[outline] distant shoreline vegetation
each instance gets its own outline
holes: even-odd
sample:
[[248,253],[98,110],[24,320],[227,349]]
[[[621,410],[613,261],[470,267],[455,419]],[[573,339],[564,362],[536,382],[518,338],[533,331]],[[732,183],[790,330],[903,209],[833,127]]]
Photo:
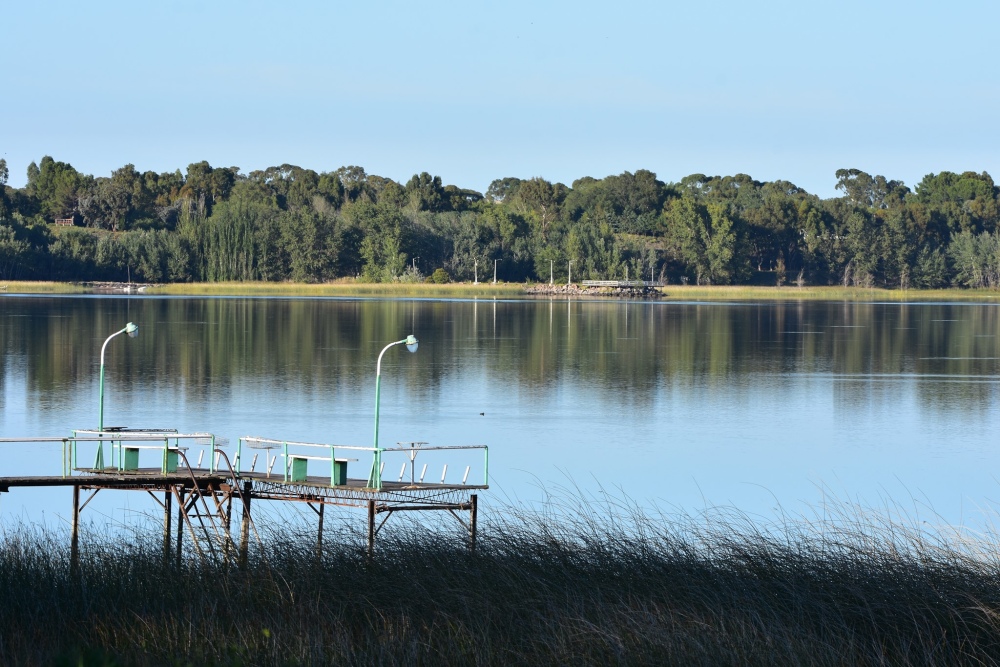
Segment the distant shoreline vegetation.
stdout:
[[186,172],[140,172],[130,163],[106,176],[94,177],[47,156],[28,166],[25,188],[7,187],[9,168],[0,158],[0,281],[111,281],[171,284],[234,282],[327,284],[348,279],[369,284],[479,282],[526,283],[639,279],[680,286],[839,286],[849,289],[1000,289],[1000,191],[989,174],[942,172],[925,176],[916,187],[856,169],[840,169],[834,174],[841,197],[821,199],[786,181],[759,182],[744,174],[721,176],[692,175],[668,184],[646,169],[598,178],[582,177],[569,186],[540,179],[499,178],[483,193],[447,184],[424,171],[402,184],[352,165],[321,173],[287,164],[244,174],[236,167],[213,167],[204,161],[188,165]]

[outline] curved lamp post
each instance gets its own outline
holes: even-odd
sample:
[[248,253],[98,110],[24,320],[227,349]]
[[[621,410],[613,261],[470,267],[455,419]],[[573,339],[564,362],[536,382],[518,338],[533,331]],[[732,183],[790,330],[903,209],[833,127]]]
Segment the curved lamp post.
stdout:
[[104,402],[104,387],[105,365],[104,360],[105,350],[109,342],[116,336],[125,333],[131,338],[138,337],[138,326],[130,321],[123,329],[114,333],[106,339],[101,349],[100,362],[100,378],[99,385],[100,389],[99,404],[99,425],[98,430],[103,432],[104,426],[103,422]]
[[380,387],[381,365],[382,357],[389,348],[396,345],[405,344],[409,352],[414,353],[418,350],[418,340],[411,334],[404,339],[390,343],[383,348],[378,357],[376,375],[375,419],[374,440],[374,450],[373,465],[368,484],[369,488],[381,489],[381,451],[379,447],[378,430],[379,424]]

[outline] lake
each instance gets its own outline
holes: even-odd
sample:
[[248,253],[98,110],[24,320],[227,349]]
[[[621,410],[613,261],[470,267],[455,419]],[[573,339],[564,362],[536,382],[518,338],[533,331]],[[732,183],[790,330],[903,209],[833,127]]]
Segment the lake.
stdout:
[[[384,345],[412,333],[421,341],[417,354],[395,346],[382,359],[380,441],[426,441],[434,445],[489,445],[491,486],[483,501],[529,503],[606,492],[649,506],[691,513],[722,504],[765,519],[781,511],[810,514],[831,498],[902,511],[927,522],[987,526],[999,495],[996,452],[1000,309],[994,304],[806,302],[704,303],[555,300],[456,300],[321,298],[215,298],[4,295],[0,301],[0,411],[3,436],[60,436],[97,425],[99,353],[105,338],[131,320],[140,326],[139,338],[117,337],[107,346],[105,424],[212,432],[232,442],[245,435],[369,446],[372,438],[376,357]],[[0,495],[0,524],[19,520],[61,526],[70,511],[68,490],[20,490]],[[58,445],[0,446],[0,475],[59,474]],[[84,512],[97,522],[125,523],[159,511],[145,494],[104,493]],[[348,469],[351,477],[367,476],[362,469]]]

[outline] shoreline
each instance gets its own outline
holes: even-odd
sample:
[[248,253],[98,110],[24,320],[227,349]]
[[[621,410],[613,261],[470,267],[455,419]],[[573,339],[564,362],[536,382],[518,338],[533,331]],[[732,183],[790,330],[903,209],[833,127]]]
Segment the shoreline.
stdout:
[[615,288],[584,286],[579,284],[513,283],[455,283],[437,284],[415,283],[363,283],[351,281],[313,284],[301,283],[191,283],[149,284],[145,283],[9,281],[0,285],[0,295],[31,294],[112,294],[146,296],[234,296],[431,298],[526,298],[553,297],[604,300],[610,299],[664,301],[800,301],[907,302],[948,301],[994,303],[1000,302],[1000,291],[980,289],[903,290],[830,286],[804,287],[712,286],[670,285],[653,288]]

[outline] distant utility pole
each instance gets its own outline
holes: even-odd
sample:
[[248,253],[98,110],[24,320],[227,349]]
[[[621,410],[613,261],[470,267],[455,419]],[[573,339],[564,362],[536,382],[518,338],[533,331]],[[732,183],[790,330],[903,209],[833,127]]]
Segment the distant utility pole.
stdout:
[[573,260],[569,260],[568,265],[568,279],[567,283],[568,285],[572,283],[571,276],[571,272]]
[[550,286],[554,285],[553,280],[553,267],[554,263],[553,260],[550,260]]
[[474,284],[478,284],[478,260],[475,260],[474,271]]
[[495,285],[497,281],[497,259],[495,259],[494,262],[494,271],[493,284]]

